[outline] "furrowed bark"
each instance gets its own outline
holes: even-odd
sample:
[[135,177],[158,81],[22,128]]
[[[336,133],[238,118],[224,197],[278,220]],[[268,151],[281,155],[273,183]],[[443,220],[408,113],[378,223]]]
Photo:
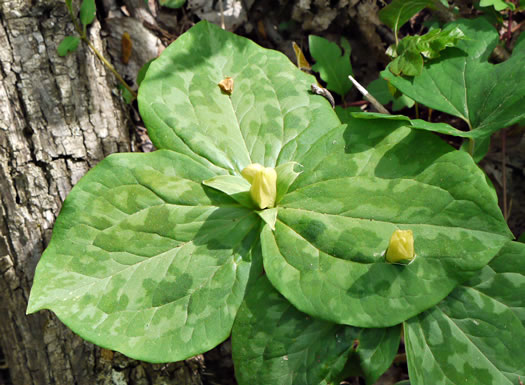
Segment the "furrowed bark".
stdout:
[[[0,345],[6,358],[12,382],[16,385],[80,384],[201,384],[202,357],[184,362],[165,365],[151,365],[129,359],[117,353],[101,349],[81,339],[64,326],[51,312],[43,311],[27,316],[25,312],[36,265],[51,236],[52,227],[63,201],[74,184],[92,167],[110,153],[129,151],[131,125],[113,77],[82,43],[76,52],[64,58],[57,56],[56,47],[66,34],[75,34],[64,2],[48,0],[0,0]],[[95,23],[89,29],[90,38],[99,50],[104,51],[99,24]]]

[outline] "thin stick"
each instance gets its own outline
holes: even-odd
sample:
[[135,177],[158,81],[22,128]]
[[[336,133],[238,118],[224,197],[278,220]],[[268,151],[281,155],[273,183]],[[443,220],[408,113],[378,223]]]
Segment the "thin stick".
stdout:
[[223,0],[219,0],[220,13],[221,21],[221,28],[224,29],[225,29],[224,11],[223,6]]
[[378,112],[385,114],[390,114],[390,112],[380,103],[359,83],[350,75],[349,74],[349,78],[356,87],[362,94],[364,98],[370,102],[375,108]]

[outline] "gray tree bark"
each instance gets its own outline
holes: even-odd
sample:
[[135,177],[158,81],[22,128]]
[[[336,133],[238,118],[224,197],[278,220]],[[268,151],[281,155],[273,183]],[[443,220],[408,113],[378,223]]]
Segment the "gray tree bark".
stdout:
[[[202,358],[168,365],[151,365],[131,360],[117,353],[101,349],[80,339],[69,330],[50,312],[44,311],[26,317],[25,311],[36,265],[50,238],[53,223],[69,190],[85,172],[110,153],[130,150],[130,132],[132,128],[112,77],[86,47],[80,46],[77,52],[64,58],[58,57],[56,47],[66,34],[73,34],[73,29],[63,1],[50,0],[0,0],[0,326],[0,345],[6,357],[13,384],[68,384],[201,384]],[[103,50],[99,26],[96,22],[90,29],[91,39],[98,49]]]

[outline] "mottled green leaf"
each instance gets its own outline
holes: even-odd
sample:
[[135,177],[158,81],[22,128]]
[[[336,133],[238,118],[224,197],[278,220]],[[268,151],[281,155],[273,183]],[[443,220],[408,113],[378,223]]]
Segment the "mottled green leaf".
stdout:
[[[315,82],[315,78],[298,70],[282,53],[264,49],[249,40],[232,34],[206,22],[200,22],[172,44],[152,63],[140,88],[138,97],[140,111],[155,147],[173,149],[186,154],[220,173],[239,174],[242,169],[251,163],[258,163],[267,167],[276,167],[306,153],[316,139],[340,123],[325,97],[309,93],[311,84]],[[218,83],[228,76],[233,78],[235,91],[230,95],[221,92]]]
[[469,286],[477,290],[481,293],[510,308],[520,320],[525,328],[525,244],[518,242],[510,242],[505,247],[482,271],[481,274],[477,275],[466,283],[464,286]]
[[309,48],[312,56],[316,62],[312,67],[313,70],[319,73],[322,79],[327,83],[326,88],[337,93],[343,97],[352,88],[352,84],[348,78],[349,75],[353,75],[350,59],[350,55],[351,51],[349,43],[345,39],[341,39],[341,44],[344,49],[343,54],[337,44],[318,36],[309,35]]
[[456,385],[519,385],[519,378],[525,377],[525,301],[525,245],[515,242],[507,244],[497,257],[476,277],[455,289],[444,301],[434,308],[410,320],[405,323],[405,339],[411,384],[416,385],[439,384]]
[[94,20],[96,12],[96,7],[95,0],[82,0],[82,3],[80,9],[80,17],[81,23],[85,26],[91,24]]
[[[280,203],[275,232],[264,226],[261,236],[265,270],[272,284],[301,311],[333,322],[365,327],[382,327],[395,325],[438,303],[460,283],[486,264],[511,237],[497,204],[497,197],[482,173],[467,154],[454,150],[435,136],[408,128],[404,120],[376,120],[354,119],[348,123],[350,129],[338,128],[318,139],[306,155],[297,159],[305,168]],[[407,267],[384,263],[383,254],[395,229],[411,229],[414,233],[417,259]]]
[[241,206],[224,194],[202,185],[200,180],[214,176],[214,172],[186,156],[170,151],[159,151],[148,154],[117,154],[105,159],[78,182],[66,200],[55,225],[52,239],[37,267],[28,307],[29,314],[41,309],[50,309],[67,325],[83,338],[106,348],[119,351],[133,358],[153,362],[168,362],[180,360],[211,349],[229,336],[237,310],[243,299],[250,274],[260,274],[261,268],[258,234],[261,220],[254,212]]
[[424,68],[421,75],[410,79],[396,76],[387,70],[380,74],[403,93],[422,104],[461,118],[467,122],[471,128],[483,136],[488,136],[499,129],[513,124],[525,118],[525,67],[522,63],[525,59],[525,39],[521,39],[515,47],[511,58],[502,63],[493,64],[486,61],[499,40],[497,31],[483,18],[472,20],[462,19],[451,24],[463,31],[467,39],[459,41],[456,48],[450,48],[444,51],[438,60],[430,62]]
[[385,105],[392,102],[392,111],[398,111],[405,108],[411,108],[415,102],[411,99],[405,95],[396,90],[393,95],[388,86],[388,82],[381,78],[378,78],[370,83],[367,87],[367,89],[381,104]]
[[401,324],[393,327],[376,329],[366,328],[362,329],[358,339],[359,341],[357,351],[360,361],[360,366],[365,378],[367,385],[375,384],[379,377],[391,366],[399,348],[401,332]]
[[282,385],[308,385],[332,383],[341,378],[341,373],[348,359],[352,361],[363,371],[368,384],[372,384],[391,364],[398,349],[400,338],[400,326],[381,329],[361,329],[332,323],[313,318],[297,310],[273,288],[266,277],[262,276],[250,289],[239,311],[232,333],[232,347],[237,379],[239,384]]
[[57,51],[59,56],[66,56],[68,53],[73,52],[77,49],[80,39],[78,36],[66,36],[57,47]]
[[353,349],[354,341],[358,338],[360,329],[318,320],[298,311],[274,289],[264,275],[250,289],[239,311],[232,333],[232,348],[237,380],[240,385],[248,384],[271,385],[310,385],[319,384],[324,381],[329,382],[337,379]]
[[378,12],[379,19],[397,33],[398,30],[413,16],[426,7],[432,5],[432,0],[394,0]]
[[176,9],[181,7],[185,4],[186,0],[159,0],[160,5],[170,8]]

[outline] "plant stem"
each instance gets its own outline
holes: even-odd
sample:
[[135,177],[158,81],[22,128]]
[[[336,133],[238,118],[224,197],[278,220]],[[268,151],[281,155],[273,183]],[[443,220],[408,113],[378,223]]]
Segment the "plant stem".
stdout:
[[[469,154],[473,157],[475,145],[475,141],[473,138],[469,138],[468,151]],[[468,125],[469,131],[472,131],[472,127],[469,121],[466,121]]]
[[475,142],[473,138],[469,138],[468,149],[468,153],[473,157],[474,150],[475,144]]
[[501,158],[502,168],[502,185],[503,193],[502,191],[503,199],[503,213],[505,221],[507,221],[509,214],[508,212],[507,195],[506,160],[506,133],[504,129],[502,129],[501,132],[502,160]]
[[82,36],[82,38],[93,52],[101,61],[114,75],[117,79],[130,93],[133,97],[133,99],[137,99],[137,94],[127,83],[120,75],[109,61],[94,47],[90,40],[86,36]]
[[73,13],[73,9],[68,7],[67,7],[73,23],[75,29],[80,36],[83,37],[84,33],[83,33],[81,28],[79,24],[78,25],[78,21],[76,18]]
[[137,99],[137,94],[127,83],[120,75],[109,61],[95,48],[87,36],[86,29],[85,25],[81,28],[73,12],[72,8],[67,7],[70,15],[75,29],[81,38],[88,46],[92,51],[99,59],[114,75],[117,79],[128,91],[132,95],[133,99]]

